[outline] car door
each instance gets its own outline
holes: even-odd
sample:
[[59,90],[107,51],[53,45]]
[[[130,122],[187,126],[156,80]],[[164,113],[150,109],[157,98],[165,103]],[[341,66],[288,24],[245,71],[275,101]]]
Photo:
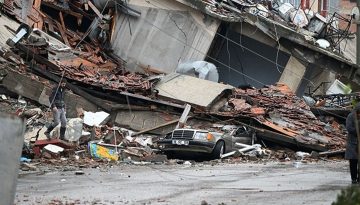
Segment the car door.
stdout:
[[235,147],[235,143],[238,143],[247,144],[251,145],[252,141],[252,137],[251,132],[248,128],[244,126],[241,126],[237,128],[235,132],[233,132],[232,139],[234,145],[232,146]]

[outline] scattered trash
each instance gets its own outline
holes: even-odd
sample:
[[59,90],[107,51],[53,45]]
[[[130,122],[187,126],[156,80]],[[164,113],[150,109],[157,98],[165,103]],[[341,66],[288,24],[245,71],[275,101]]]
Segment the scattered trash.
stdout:
[[110,149],[100,145],[96,144],[96,142],[89,142],[88,149],[89,147],[89,153],[90,153],[92,157],[100,159],[107,159],[116,161],[119,160],[119,156],[115,149]]
[[55,154],[57,154],[64,151],[64,148],[60,147],[56,145],[50,144],[49,144],[45,146],[44,149],[51,152]]
[[21,157],[20,160],[20,162],[25,162],[30,163],[31,161],[32,160],[24,157]]

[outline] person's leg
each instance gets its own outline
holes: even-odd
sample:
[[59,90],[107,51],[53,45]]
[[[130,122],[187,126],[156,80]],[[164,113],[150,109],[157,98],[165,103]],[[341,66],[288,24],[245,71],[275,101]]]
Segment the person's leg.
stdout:
[[350,171],[352,183],[357,183],[358,181],[358,166],[357,168],[358,160],[356,159],[351,159],[349,160],[350,166]]
[[64,140],[63,139],[65,138],[66,124],[67,119],[66,118],[66,114],[64,108],[62,108],[61,111],[60,119],[61,123],[60,132],[60,139]]
[[50,132],[59,124],[60,120],[60,113],[58,109],[56,110],[53,109],[53,123],[51,123],[49,127],[47,129],[45,133],[44,133],[49,140],[50,138]]

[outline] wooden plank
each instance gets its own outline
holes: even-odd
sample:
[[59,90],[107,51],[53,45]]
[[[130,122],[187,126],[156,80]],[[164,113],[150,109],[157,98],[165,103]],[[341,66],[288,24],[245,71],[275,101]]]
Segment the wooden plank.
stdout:
[[39,9],[41,5],[41,1],[43,0],[34,0],[33,5],[33,6],[35,9]]
[[100,19],[103,19],[103,15],[101,13],[95,6],[96,5],[92,5],[94,4],[90,1],[88,1],[88,4],[90,7],[97,15]]
[[62,37],[64,42],[67,46],[72,47],[70,44],[64,31],[62,28],[62,26],[59,22],[55,21],[55,22]]
[[83,16],[82,14],[75,12],[69,9],[64,9],[61,7],[55,5],[54,3],[50,2],[42,2],[42,4],[43,4],[50,7],[55,9],[59,11],[61,11],[65,13],[69,14],[76,17],[77,18],[82,18]]
[[66,29],[67,31],[65,24],[62,12],[60,10],[59,15],[60,21],[62,28],[65,32],[66,34]]
[[47,19],[46,21],[48,24],[49,31],[50,31],[54,33],[55,31],[54,30],[54,26],[51,19]]
[[344,154],[346,150],[347,149],[343,149],[339,150],[331,151],[320,152],[319,155],[320,156],[331,155],[335,155]]
[[324,146],[316,144],[308,144],[300,142],[299,142],[293,137],[288,136],[280,133],[275,132],[265,129],[252,126],[249,125],[244,123],[237,120],[234,120],[236,123],[247,127],[252,129],[256,132],[256,136],[259,138],[274,142],[285,146],[289,147],[293,146],[307,151],[309,150],[314,151],[327,151],[328,149]]

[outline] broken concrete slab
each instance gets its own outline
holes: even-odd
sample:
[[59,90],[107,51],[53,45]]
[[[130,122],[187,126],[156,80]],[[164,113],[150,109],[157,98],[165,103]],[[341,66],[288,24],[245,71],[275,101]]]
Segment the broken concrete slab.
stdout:
[[[8,74],[3,78],[2,83],[8,90],[17,94],[38,102],[43,105],[49,106],[50,103],[48,99],[51,92],[51,88],[48,81],[43,78],[37,76],[29,75],[25,75],[21,73],[15,71],[11,69],[5,69],[4,71]],[[67,105],[67,117],[77,117],[77,108],[85,108],[90,111],[96,111],[97,107],[94,104],[79,96],[70,92],[65,92],[65,101]]]
[[120,126],[134,130],[142,130],[151,129],[157,126],[158,126],[162,125],[171,121],[174,121],[174,122],[164,127],[159,127],[159,128],[155,130],[151,130],[151,133],[165,134],[171,130],[176,126],[175,121],[173,120],[178,120],[180,116],[176,115],[167,113],[150,111],[135,111],[124,110],[116,112],[116,116],[114,122]]
[[198,107],[204,108],[208,108],[219,98],[227,91],[229,91],[235,87],[218,83],[217,83],[189,76],[174,73],[166,76],[157,84],[155,88],[159,91],[158,95],[160,97],[194,105]]
[[93,112],[89,112],[85,111],[84,114],[84,124],[88,125],[89,126],[99,126],[103,124],[104,124],[105,119],[106,119],[111,115],[103,111],[94,113]]

